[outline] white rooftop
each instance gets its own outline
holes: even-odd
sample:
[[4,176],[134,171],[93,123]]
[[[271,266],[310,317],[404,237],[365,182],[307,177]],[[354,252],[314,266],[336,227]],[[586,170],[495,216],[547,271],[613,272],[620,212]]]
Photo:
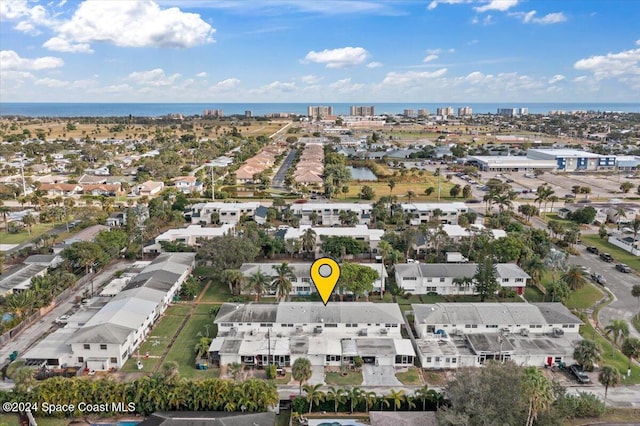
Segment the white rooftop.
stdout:
[[299,239],[307,229],[312,229],[318,237],[325,236],[346,236],[350,237],[363,236],[367,236],[370,241],[379,241],[384,234],[385,230],[374,229],[370,229],[365,225],[356,225],[352,227],[314,227],[307,225],[302,225],[298,228],[288,228],[284,236],[284,239]]

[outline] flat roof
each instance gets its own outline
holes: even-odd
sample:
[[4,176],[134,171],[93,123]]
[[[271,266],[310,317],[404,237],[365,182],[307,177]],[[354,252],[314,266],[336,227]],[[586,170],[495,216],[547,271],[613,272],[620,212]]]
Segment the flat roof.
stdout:
[[587,158],[597,158],[614,157],[614,155],[602,155],[581,150],[561,148],[557,149],[530,148],[527,152],[536,152],[549,155],[553,155],[557,157],[564,157]]

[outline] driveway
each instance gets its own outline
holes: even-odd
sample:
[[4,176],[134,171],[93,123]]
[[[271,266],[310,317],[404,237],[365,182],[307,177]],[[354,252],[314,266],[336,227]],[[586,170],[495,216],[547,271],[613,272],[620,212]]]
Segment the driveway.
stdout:
[[392,366],[378,366],[366,364],[362,367],[363,379],[362,386],[402,386],[402,383],[395,377],[395,368]]
[[324,366],[311,366],[312,371],[312,375],[310,379],[308,381],[309,384],[313,385],[320,384],[324,385]]

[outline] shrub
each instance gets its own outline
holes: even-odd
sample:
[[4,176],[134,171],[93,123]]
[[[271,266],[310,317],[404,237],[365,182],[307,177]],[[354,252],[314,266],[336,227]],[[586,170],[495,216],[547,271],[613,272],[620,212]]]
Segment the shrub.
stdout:
[[269,364],[266,369],[266,371],[267,379],[271,380],[276,378],[277,373],[277,369],[276,365],[272,364]]
[[565,395],[557,400],[556,404],[566,417],[581,418],[591,418],[600,417],[605,411],[604,403],[598,397],[593,394],[584,392],[580,392],[576,395]]
[[363,361],[361,357],[359,356],[355,356],[353,362],[354,362],[354,366],[358,368],[362,367],[363,363]]

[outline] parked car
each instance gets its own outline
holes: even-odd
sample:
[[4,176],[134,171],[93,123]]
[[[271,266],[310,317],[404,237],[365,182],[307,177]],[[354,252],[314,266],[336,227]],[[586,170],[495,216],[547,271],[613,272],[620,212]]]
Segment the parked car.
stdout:
[[616,263],[615,268],[619,271],[625,273],[632,273],[632,270],[628,265],[621,263],[617,264]]
[[504,182],[508,183],[512,183],[516,182],[512,179],[506,179],[506,181]]
[[575,364],[569,367],[569,371],[573,374],[577,381],[582,384],[587,384],[591,382],[590,378],[589,377],[583,370],[579,365]]
[[614,258],[608,253],[607,253],[604,252],[599,254],[600,259],[604,261],[609,263],[614,262]]
[[600,274],[596,273],[592,273],[591,275],[591,279],[598,284],[603,285],[607,284],[606,283],[606,279]]
[[598,248],[593,246],[590,246],[586,248],[587,252],[598,255],[599,254],[599,250]]

